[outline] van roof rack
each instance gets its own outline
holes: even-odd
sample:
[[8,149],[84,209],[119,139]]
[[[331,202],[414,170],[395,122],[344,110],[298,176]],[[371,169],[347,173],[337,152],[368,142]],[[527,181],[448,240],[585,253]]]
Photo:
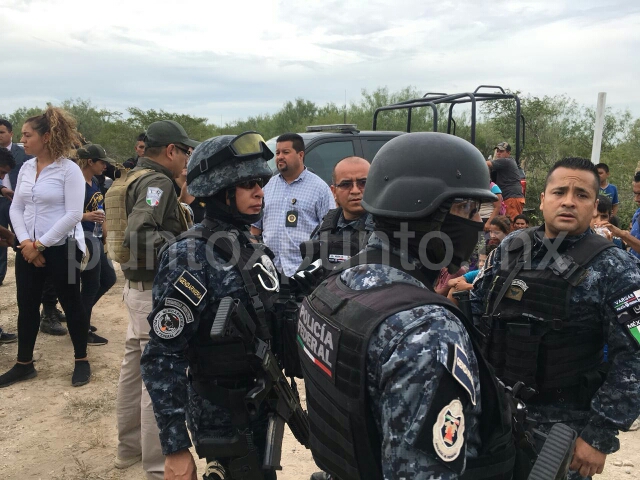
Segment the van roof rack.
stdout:
[[315,125],[306,127],[306,132],[330,132],[353,133],[358,133],[359,131],[356,124],[331,124],[329,125]]

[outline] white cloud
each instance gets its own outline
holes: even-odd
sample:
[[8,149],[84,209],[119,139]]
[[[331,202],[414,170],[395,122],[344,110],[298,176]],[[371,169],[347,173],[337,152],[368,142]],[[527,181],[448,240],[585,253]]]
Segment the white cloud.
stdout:
[[371,90],[386,85],[393,91],[412,84],[425,91],[470,91],[483,82],[538,95],[565,93],[583,103],[594,105],[598,91],[608,91],[608,104],[617,108],[627,108],[640,117],[640,93],[636,87],[640,66],[633,55],[640,48],[640,5],[630,1],[468,1],[349,1],[299,2],[274,0],[226,2],[139,0],[84,1],[74,0],[0,0],[3,90],[0,111],[11,112],[16,108],[72,98],[88,98],[101,107],[122,110],[129,106],[177,111],[224,121],[277,110],[285,101],[300,97],[319,103],[330,101],[342,104],[346,89],[348,101],[358,99],[362,87]]

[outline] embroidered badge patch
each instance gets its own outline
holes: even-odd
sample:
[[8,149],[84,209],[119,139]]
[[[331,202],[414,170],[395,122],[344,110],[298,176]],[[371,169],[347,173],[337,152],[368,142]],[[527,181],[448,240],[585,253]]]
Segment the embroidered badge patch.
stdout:
[[623,327],[629,335],[635,342],[637,346],[640,346],[640,314],[635,310],[640,310],[638,305],[633,305],[635,306],[628,307],[628,309],[618,314],[618,321]]
[[454,377],[463,388],[469,393],[472,404],[476,406],[476,394],[475,385],[468,358],[465,352],[457,345],[455,345],[455,350],[451,372]]
[[176,308],[182,312],[185,318],[185,322],[188,324],[193,322],[194,320],[193,314],[188,306],[183,302],[177,299],[167,297],[165,300],[165,305],[168,307],[172,307]]
[[147,192],[146,199],[146,203],[152,207],[155,207],[159,205],[161,196],[163,195],[163,190],[159,188],[153,187],[148,187]]
[[640,346],[640,290],[633,290],[621,296],[611,304],[617,315],[617,321],[623,328],[633,341],[635,342],[636,346]]
[[525,282],[519,279],[515,279],[510,286],[505,295],[506,298],[509,298],[517,301],[521,301],[524,293],[529,288]]
[[635,290],[624,295],[614,301],[612,305],[615,310],[618,314],[628,309],[628,308],[640,303],[640,290]]
[[184,327],[186,319],[184,314],[180,309],[172,307],[165,307],[156,314],[153,320],[153,329],[157,336],[163,339],[172,339],[177,337],[182,331]]
[[465,422],[462,403],[459,400],[455,399],[441,410],[433,427],[433,445],[436,453],[444,462],[451,462],[458,458],[464,444],[464,436]]
[[185,296],[193,305],[198,306],[201,302],[208,290],[198,281],[198,279],[188,272],[184,270],[174,283],[175,288]]

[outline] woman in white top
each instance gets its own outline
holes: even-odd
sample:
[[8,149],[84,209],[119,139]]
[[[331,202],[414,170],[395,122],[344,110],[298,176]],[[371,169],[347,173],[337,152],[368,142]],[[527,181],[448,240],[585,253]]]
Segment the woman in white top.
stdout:
[[68,156],[79,139],[75,120],[64,110],[49,106],[43,114],[27,119],[22,128],[22,140],[26,153],[36,157],[25,162],[20,171],[10,211],[10,215],[19,246],[15,266],[17,290],[18,316],[18,351],[17,362],[12,369],[0,376],[0,388],[16,382],[33,378],[37,374],[33,364],[33,352],[40,322],[39,308],[44,281],[49,275],[53,278],[58,298],[67,318],[68,327],[74,348],[75,362],[72,385],[79,386],[88,383],[90,378],[90,367],[87,358],[87,336],[89,328],[88,318],[82,305],[80,290],[80,264],[85,248],[83,230],[79,223],[82,217],[84,197],[84,178],[80,169]]

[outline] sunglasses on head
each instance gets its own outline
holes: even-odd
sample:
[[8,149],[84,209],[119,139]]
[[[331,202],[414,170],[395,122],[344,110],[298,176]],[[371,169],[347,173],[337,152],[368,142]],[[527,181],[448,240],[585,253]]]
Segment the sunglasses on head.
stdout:
[[256,178],[256,179],[247,180],[236,184],[236,186],[247,190],[255,188],[256,185],[260,186],[261,189],[264,185],[264,179],[260,178]]

